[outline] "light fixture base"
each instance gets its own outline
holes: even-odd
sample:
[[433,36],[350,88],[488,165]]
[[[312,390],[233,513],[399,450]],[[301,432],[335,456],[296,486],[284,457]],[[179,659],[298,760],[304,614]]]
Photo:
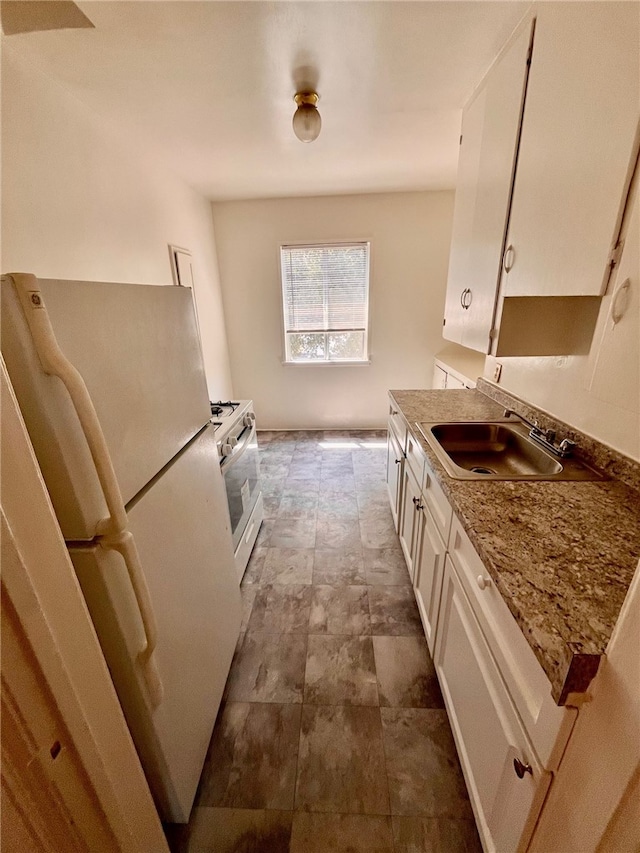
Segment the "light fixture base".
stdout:
[[316,107],[319,100],[319,96],[314,92],[299,92],[294,95],[294,100],[298,107],[304,105],[308,105]]

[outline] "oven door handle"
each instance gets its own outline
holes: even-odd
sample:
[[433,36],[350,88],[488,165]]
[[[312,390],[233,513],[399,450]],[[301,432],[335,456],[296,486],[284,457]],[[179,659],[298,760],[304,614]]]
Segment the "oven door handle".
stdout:
[[234,447],[232,455],[224,457],[221,463],[221,469],[223,473],[235,464],[246,448],[251,442],[256,434],[257,429],[255,420],[253,421],[252,426],[245,437]]

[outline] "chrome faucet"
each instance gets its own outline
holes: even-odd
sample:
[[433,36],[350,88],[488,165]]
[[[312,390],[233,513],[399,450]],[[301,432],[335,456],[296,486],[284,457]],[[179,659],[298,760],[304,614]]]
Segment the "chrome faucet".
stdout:
[[532,421],[507,408],[504,411],[504,417],[516,416],[524,423],[531,428],[529,433],[529,437],[550,451],[555,455],[564,458],[571,456],[576,445],[574,442],[566,438],[556,444],[556,431],[552,429],[542,429],[536,420]]

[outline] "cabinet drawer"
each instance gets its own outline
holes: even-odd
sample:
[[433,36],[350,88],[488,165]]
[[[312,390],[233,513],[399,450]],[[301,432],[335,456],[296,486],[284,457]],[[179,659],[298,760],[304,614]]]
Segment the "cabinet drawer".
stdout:
[[425,458],[424,460],[423,499],[444,542],[448,541],[449,533],[453,512],[447,498],[435,478],[429,463]]
[[556,705],[551,695],[550,682],[474,548],[458,519],[453,517],[448,550],[462,585],[511,696],[515,706],[542,763],[549,770],[556,769],[576,716],[577,710]]
[[406,440],[408,431],[406,422],[393,402],[390,402],[389,408],[388,425],[389,430],[393,432],[402,451],[404,452],[406,447]]
[[[451,560],[446,557],[434,661],[475,815],[485,850],[506,853],[525,849],[552,776],[541,767],[522,727]],[[527,769],[519,779],[513,761],[522,763]]]

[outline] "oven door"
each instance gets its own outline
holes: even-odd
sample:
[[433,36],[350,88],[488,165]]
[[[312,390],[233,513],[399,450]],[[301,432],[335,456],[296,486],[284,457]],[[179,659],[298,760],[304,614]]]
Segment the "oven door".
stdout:
[[246,427],[239,436],[231,454],[222,459],[221,467],[227,495],[231,524],[234,552],[236,551],[251,515],[260,495],[260,479],[259,456],[255,420],[252,425]]

